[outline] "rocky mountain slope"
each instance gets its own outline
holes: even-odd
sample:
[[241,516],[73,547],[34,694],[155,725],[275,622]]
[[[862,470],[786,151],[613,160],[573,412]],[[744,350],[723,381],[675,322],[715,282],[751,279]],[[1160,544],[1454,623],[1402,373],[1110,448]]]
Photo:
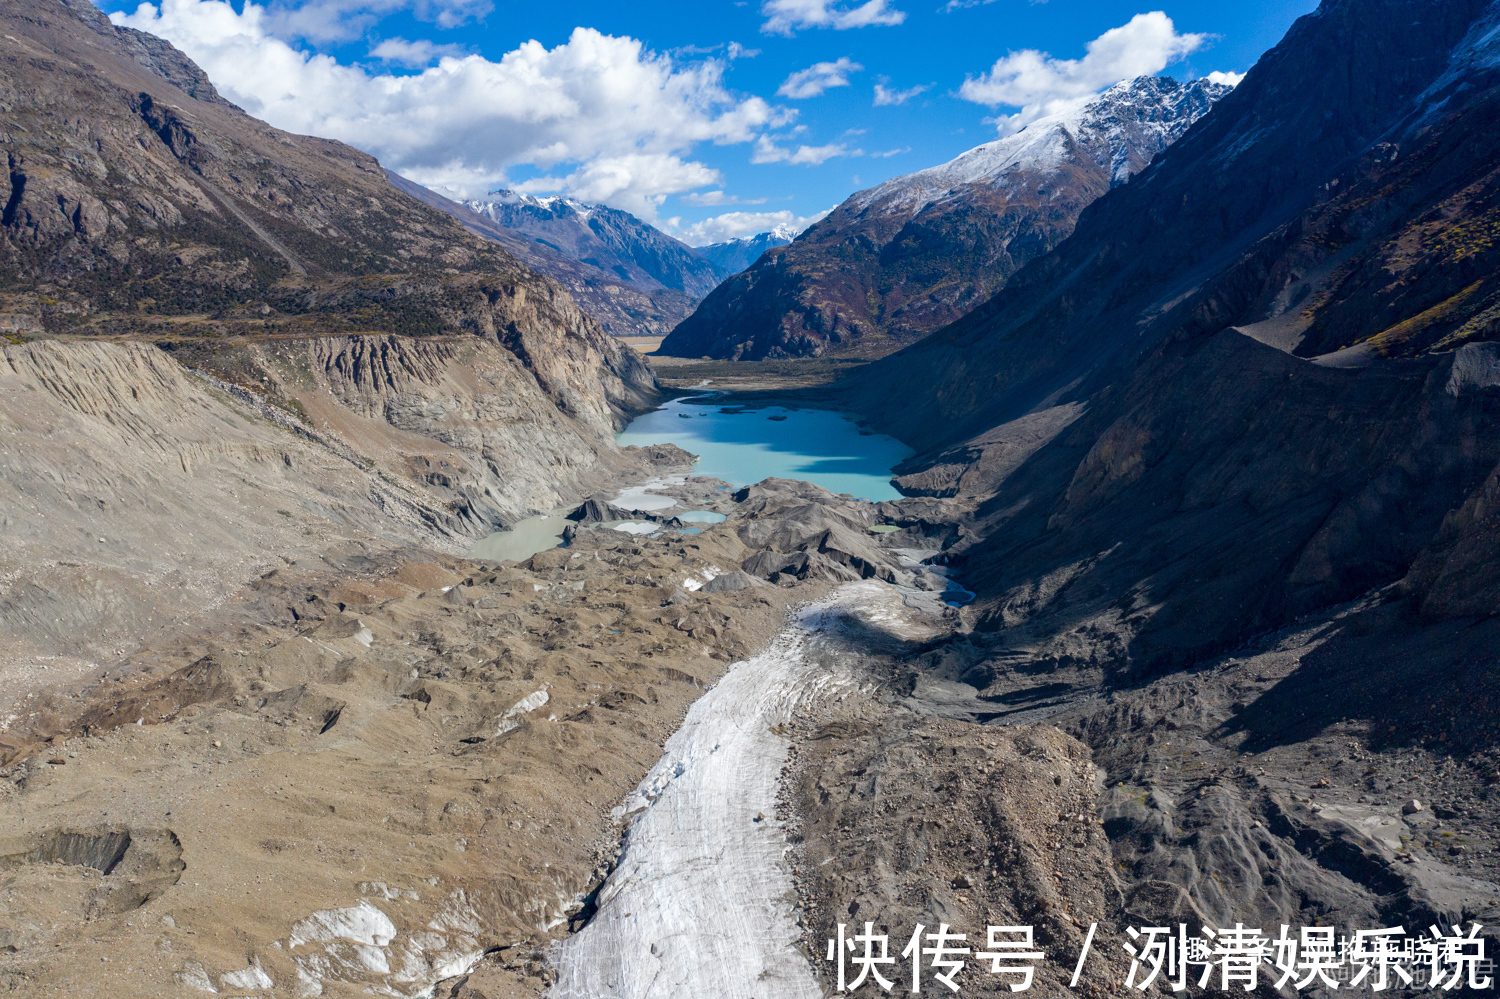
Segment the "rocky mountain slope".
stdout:
[[451,214],[470,232],[500,244],[520,262],[560,283],[580,306],[609,336],[664,335],[693,309],[696,300],[681,290],[663,287],[653,280],[638,282],[577,259],[547,243],[500,224],[493,219],[389,171],[390,183],[423,203]]
[[[931,448],[901,481],[909,491],[981,501],[967,565],[991,596],[985,628],[1056,663],[1084,660],[1102,672],[1168,669],[1406,577],[1416,564],[1436,564],[1458,509],[1483,509],[1481,490],[1500,458],[1488,441],[1496,416],[1494,348],[1487,344],[1495,253],[1488,200],[1495,181],[1494,115],[1500,72],[1473,52],[1500,21],[1500,8],[1485,3],[1435,4],[1422,0],[1331,0],[1300,21],[1208,118],[1134,180],[1085,211],[1075,235],[971,316],[863,372],[844,397],[880,424]],[[1453,570],[1478,584],[1484,577],[1460,557]],[[1449,592],[1450,607],[1478,607]],[[1391,27],[1366,35],[1372,17]]]
[[756,359],[842,352],[886,353],[964,315],[1000,288],[1019,267],[1051,250],[1069,234],[1083,208],[1142,169],[1230,89],[1203,79],[1186,85],[1167,78],[1143,77],[1121,83],[1068,111],[1033,122],[1015,134],[971,150],[952,161],[855,194],[789,246],[721,285],[663,344],[662,352],[673,355]]
[[525,268],[502,249],[391,187],[376,161],[341,144],[280,133],[221,100],[192,62],[163,41],[113,26],[86,1],[27,0],[0,9],[0,86],[6,103],[6,206],[0,228],[0,323],[10,342],[0,366],[0,424],[10,429],[0,487],[8,497],[3,572],[13,585],[0,608],[11,643],[0,669],[44,655],[77,666],[201,613],[278,560],[306,555],[333,538],[378,548],[421,543],[452,552],[529,514],[554,508],[618,474],[645,474],[650,461],[618,452],[611,438],[621,421],[656,398],[654,378],[639,357],[603,333],[556,283]]
[[[1064,911],[1116,907],[1123,925],[1450,924],[1500,915],[1495,704],[1500,581],[1490,564],[1500,533],[1493,505],[1500,464],[1500,351],[1493,332],[1495,101],[1500,98],[1500,3],[1421,0],[1329,0],[1295,27],[1210,114],[1140,175],[1087,208],[1070,240],[1018,272],[1004,291],[965,319],[861,371],[836,399],[927,449],[898,481],[914,497],[878,510],[909,544],[936,546],[978,598],[962,613],[973,629],[958,640],[892,657],[886,697],[914,712],[994,725],[1052,721],[1083,743],[1102,777],[1090,810],[1061,806],[1041,849],[1005,841],[1017,818],[996,815],[993,780],[975,763],[943,770],[930,796],[953,807],[950,824],[933,828],[920,775],[947,760],[937,733],[924,746],[874,712],[804,737],[805,752],[831,775],[803,779],[811,863],[830,863],[805,889],[827,932],[856,905],[924,917],[975,896],[1055,914],[1066,880],[1087,894]],[[897,877],[863,878],[829,846],[829,807],[864,825],[883,815],[891,861],[946,865],[954,888],[912,900]],[[1019,854],[1058,876],[1016,899],[1004,860]],[[1094,876],[1095,818],[1108,836],[1116,886]],[[1066,918],[1054,946],[1070,953]]]
[[[1468,323],[1488,308],[1484,281],[1494,265],[1488,192],[1493,184],[1493,130],[1483,127],[1496,100],[1494,66],[1472,52],[1485,38],[1486,4],[1478,0],[1336,0],[1299,21],[1205,120],[1134,180],[1089,206],[1072,238],[1016,275],[1005,289],[959,322],[867,371],[861,390],[910,440],[956,442],[1042,405],[1085,399],[1165,340],[1207,338],[1232,325],[1306,357],[1377,336],[1409,344],[1406,354],[1444,339],[1447,348],[1482,337],[1486,322]],[[1368,36],[1359,27],[1365,15],[1387,18],[1393,27]]]
[[115,27],[85,0],[22,0],[1,10],[0,92],[8,109],[3,146],[10,166],[0,189],[6,204],[0,223],[0,325],[20,335],[109,335],[171,340],[215,336],[276,337],[380,332],[412,335],[465,334],[489,338],[534,364],[536,391],[589,420],[637,407],[653,390],[649,372],[583,315],[560,287],[522,266],[492,243],[471,237],[453,219],[395,191],[374,159],[339,143],[281,133],[222,101],[188,59],[160,40]]
[[709,261],[727,276],[739,273],[749,267],[768,249],[789,245],[795,239],[795,233],[789,226],[781,225],[770,231],[747,237],[741,237],[723,242],[704,245],[692,248],[695,253]]
[[[539,198],[502,189],[464,203],[465,208],[499,226],[529,238],[551,253],[537,259],[546,263],[554,253],[575,262],[573,270],[580,270],[602,288],[619,282],[646,296],[664,312],[683,309],[685,314],[726,276],[724,271],[686,245],[628,213],[602,205],[590,205],[560,197]],[[656,333],[663,329],[639,325],[634,329],[613,332]]]

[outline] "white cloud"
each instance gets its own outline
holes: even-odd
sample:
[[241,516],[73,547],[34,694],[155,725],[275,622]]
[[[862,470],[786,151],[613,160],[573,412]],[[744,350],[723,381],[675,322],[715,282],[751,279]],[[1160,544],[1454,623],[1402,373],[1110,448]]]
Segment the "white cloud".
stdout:
[[731,212],[687,225],[679,218],[668,219],[663,225],[677,238],[692,246],[700,246],[770,231],[782,225],[795,235],[831,213],[831,208],[809,216],[801,217],[788,210],[769,212]]
[[713,190],[706,192],[695,192],[681,195],[679,200],[688,205],[703,207],[707,207],[740,204],[764,204],[769,199],[765,197],[757,198],[742,198],[727,194],[722,190]]
[[920,85],[904,90],[887,88],[883,83],[876,83],[874,87],[874,106],[890,106],[903,104],[908,100],[930,89],[930,85]]
[[295,49],[270,33],[267,9],[247,1],[239,14],[223,0],[162,0],[160,8],[144,3],[131,15],[114,14],[112,20],[168,38],[203,67],[226,97],[279,128],[342,140],[373,153],[387,166],[423,183],[477,195],[505,183],[506,170],[525,163],[561,175],[540,180],[581,199],[604,200],[651,220],[666,196],[719,182],[718,172],[687,157],[696,144],[750,142],[765,128],[787,123],[793,113],[771,108],[762,98],[733,96],[723,85],[724,62],[713,60],[684,64],[646,49],[641,42],[580,27],[554,49],[530,40],[493,62],[479,56],[442,57],[437,65],[412,75],[377,74]]
[[444,28],[454,28],[471,19],[482,18],[494,8],[491,0],[299,0],[273,0],[265,9],[265,17],[270,33],[286,38],[301,38],[322,42],[350,41],[362,37],[380,18],[408,9],[420,20],[436,23]]
[[844,56],[833,62],[819,62],[808,68],[791,73],[777,90],[777,94],[795,99],[805,99],[819,96],[829,88],[850,86],[849,75],[862,70],[863,66]]
[[1244,78],[1246,74],[1229,71],[1215,71],[1208,74],[1206,78],[1211,82],[1232,87],[1237,87]]
[[906,147],[898,148],[867,154],[874,158],[887,158],[910,152],[912,147],[908,146]]
[[1156,73],[1204,45],[1210,36],[1203,34],[1179,34],[1167,14],[1159,11],[1135,15],[1127,24],[1109,30],[1087,44],[1084,58],[1073,60],[1058,59],[1034,49],[1008,53],[981,76],[967,78],[958,92],[961,98],[992,107],[1009,106],[1022,108],[1019,113],[996,120],[1003,132],[1012,131],[1045,114],[1054,113],[1121,80]]
[[757,140],[751,159],[752,164],[784,163],[815,166],[837,157],[864,156],[863,150],[850,150],[846,144],[830,144],[814,147],[803,144],[792,150],[777,145],[770,137],[762,135]]
[[427,66],[437,59],[444,56],[461,56],[465,54],[463,47],[455,44],[438,45],[424,39],[409,41],[398,37],[384,40],[370,50],[370,55],[383,61],[412,68],[419,68]]
[[735,41],[728,42],[727,52],[727,56],[731,61],[743,58],[753,58],[761,54],[761,50],[748,48]]
[[872,0],[850,7],[839,0],[766,0],[760,11],[768,18],[761,27],[762,32],[774,34],[791,35],[796,28],[831,28],[842,30],[877,25],[897,25],[905,21],[905,13],[890,7],[889,0]]

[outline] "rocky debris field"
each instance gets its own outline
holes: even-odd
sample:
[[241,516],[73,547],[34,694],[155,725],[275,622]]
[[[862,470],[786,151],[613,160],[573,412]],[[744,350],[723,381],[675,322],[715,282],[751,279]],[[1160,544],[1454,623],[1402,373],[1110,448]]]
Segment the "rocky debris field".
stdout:
[[377,550],[414,544],[450,554],[465,552],[477,537],[621,477],[686,466],[692,457],[674,450],[618,450],[608,442],[615,418],[603,395],[573,389],[565,363],[551,369],[561,408],[510,351],[477,337],[414,339],[370,336],[158,348],[147,344],[48,341],[0,346],[0,577],[6,587],[0,626],[10,640],[0,650],[0,721],[12,696],[35,683],[47,684],[210,621],[220,602],[267,570],[355,541]]
[[[273,986],[290,994],[356,995],[372,985],[414,995],[436,984],[467,996],[532,994],[546,981],[545,943],[587,921],[590,896],[612,868],[620,837],[610,813],[651,769],[688,708],[726,669],[772,639],[792,603],[814,598],[833,583],[898,574],[908,583],[923,575],[869,532],[871,507],[804,484],[772,481],[730,495],[712,480],[686,480],[664,488],[721,505],[733,517],[690,534],[667,528],[649,538],[583,525],[566,548],[549,549],[520,564],[491,563],[344,541],[315,556],[288,560],[223,601],[207,625],[174,631],[76,680],[36,686],[12,707],[0,788],[0,905],[6,913],[0,983],[23,994],[161,995],[166,988]],[[799,571],[747,572],[767,553],[795,559]],[[471,984],[452,980],[482,958]]]
[[721,530],[688,537],[641,540],[614,532],[585,532],[573,548],[548,551],[520,566],[353,551],[272,571],[225,605],[212,632],[183,636],[79,683],[37,695],[22,706],[20,733],[38,747],[4,769],[0,902],[6,914],[0,981],[27,994],[162,995],[173,981],[233,988],[262,974],[288,992],[317,981],[326,995],[359,994],[371,984],[414,994],[492,952],[517,982],[539,970],[537,949],[549,934],[564,932],[593,884],[608,870],[616,837],[608,813],[653,765],[687,707],[732,661],[762,642],[780,625],[789,592],[772,587],[687,595],[681,585],[741,555],[733,533]]
[[[1500,914],[1500,861],[1491,832],[1500,816],[1486,658],[1495,641],[1490,625],[1414,619],[1410,593],[1392,586],[1181,671],[1122,685],[1089,660],[1042,662],[974,627],[989,611],[962,603],[944,560],[974,528],[973,503],[959,496],[864,504],[803,483],[774,479],[746,488],[668,473],[625,493],[601,492],[578,508],[567,543],[515,565],[333,538],[321,552],[286,557],[191,626],[177,625],[103,666],[38,681],[9,710],[0,775],[0,981],[17,994],[159,995],[175,986],[353,996],[371,987],[470,999],[540,995],[557,972],[555,943],[593,924],[611,897],[628,810],[691,707],[736,662],[770,654],[793,609],[850,584],[927,608],[919,628],[873,603],[817,625],[797,667],[838,681],[771,726],[772,744],[787,746],[778,799],[751,817],[785,861],[793,947],[827,988],[835,979],[823,949],[839,922],[858,933],[868,919],[899,948],[917,924],[949,926],[981,943],[987,925],[1032,925],[1041,953],[1034,989],[1062,996],[1090,925],[1098,923],[1081,988],[1094,995],[1124,980],[1124,927],[1167,923],[1362,926],[1490,921]],[[972,961],[959,980],[974,994],[1007,993],[1010,979]],[[678,509],[715,510],[729,519],[684,530]],[[674,509],[636,510],[632,499],[671,496]],[[623,513],[650,533],[615,531]]]

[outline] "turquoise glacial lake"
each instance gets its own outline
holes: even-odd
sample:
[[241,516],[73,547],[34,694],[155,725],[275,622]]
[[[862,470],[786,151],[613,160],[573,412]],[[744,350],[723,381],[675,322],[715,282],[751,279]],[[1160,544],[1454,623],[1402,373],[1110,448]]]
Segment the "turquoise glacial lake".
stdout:
[[692,474],[719,478],[741,487],[772,476],[810,481],[835,493],[846,493],[873,501],[897,499],[901,495],[890,483],[891,469],[914,451],[891,436],[862,432],[853,421],[835,411],[772,406],[750,409],[739,406],[730,395],[707,394],[678,398],[632,421],[615,439],[620,446],[671,443],[700,456]]

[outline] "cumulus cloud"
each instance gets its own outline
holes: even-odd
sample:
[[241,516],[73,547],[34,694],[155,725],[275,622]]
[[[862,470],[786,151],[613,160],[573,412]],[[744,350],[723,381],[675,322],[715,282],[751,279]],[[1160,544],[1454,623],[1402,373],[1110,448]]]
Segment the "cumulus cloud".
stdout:
[[439,45],[424,39],[410,41],[397,37],[384,40],[370,50],[370,56],[386,62],[411,68],[421,68],[429,65],[437,59],[444,56],[461,56],[465,53],[462,46],[454,44]]
[[819,146],[800,145],[794,150],[777,145],[770,137],[762,135],[757,140],[751,160],[754,164],[784,163],[813,166],[820,165],[832,158],[864,155],[863,149],[850,150],[846,144],[830,144]]
[[1177,32],[1171,19],[1161,11],[1139,14],[1123,25],[1109,30],[1087,44],[1083,59],[1058,59],[1036,49],[1012,52],[999,59],[986,74],[967,78],[958,92],[963,99],[992,107],[1009,106],[1022,108],[1019,113],[996,120],[1002,132],[1013,131],[1043,115],[1055,113],[1123,79],[1154,74],[1206,44],[1210,35]]
[[904,104],[908,100],[930,89],[930,85],[920,85],[905,90],[897,89],[891,89],[885,86],[886,81],[877,82],[874,87],[874,106],[892,106]]
[[842,30],[877,25],[899,25],[905,20],[905,13],[892,8],[889,0],[870,0],[852,7],[838,0],[766,0],[760,10],[767,18],[761,28],[761,32],[791,36],[797,28],[831,28]]
[[419,182],[476,195],[506,183],[506,170],[526,163],[549,173],[533,183],[589,200],[604,200],[651,220],[666,196],[720,182],[718,172],[688,157],[696,144],[751,142],[767,126],[785,124],[789,117],[759,98],[734,96],[723,85],[724,64],[717,59],[685,64],[646,49],[640,41],[578,27],[566,42],[550,49],[535,41],[526,42],[494,62],[478,56],[441,56],[437,64],[412,75],[379,74],[296,49],[271,33],[267,8],[246,1],[241,13],[222,0],[162,0],[160,8],[148,3],[112,20],[168,38],[203,67],[226,97],[281,129],[343,140],[374,154],[387,166]]
[[799,233],[832,212],[831,208],[809,216],[797,216],[789,210],[770,212],[731,212],[694,223],[686,224],[679,218],[668,219],[664,225],[675,237],[692,246],[700,246],[770,231],[783,226],[793,234]]
[[834,62],[819,62],[808,68],[791,73],[777,90],[777,94],[795,99],[805,99],[818,96],[831,88],[850,86],[849,75],[863,69],[862,65],[843,56]]
[[1244,79],[1246,74],[1229,71],[1216,71],[1207,74],[1206,78],[1213,83],[1235,87]]

